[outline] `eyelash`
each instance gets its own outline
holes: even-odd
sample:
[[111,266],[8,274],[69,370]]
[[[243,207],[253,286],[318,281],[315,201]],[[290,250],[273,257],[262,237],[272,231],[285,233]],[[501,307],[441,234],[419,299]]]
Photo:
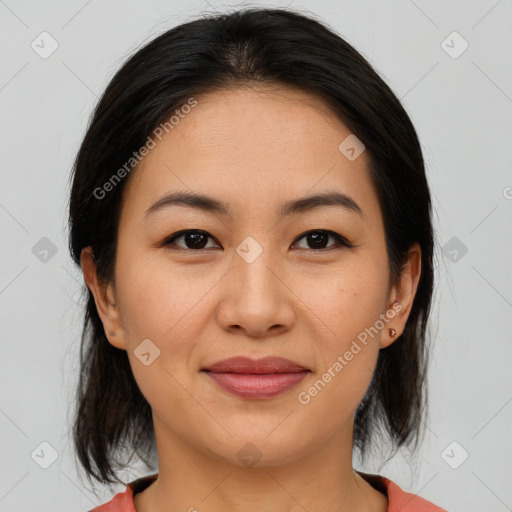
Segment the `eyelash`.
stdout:
[[[332,231],[320,229],[316,230],[310,230],[300,235],[292,245],[303,238],[312,233],[321,233],[327,235],[336,239],[338,244],[343,247],[352,248],[356,246],[350,242],[345,238],[338,234]],[[167,247],[174,245],[175,240],[190,233],[201,234],[211,239],[215,240],[215,238],[206,232],[201,230],[183,230],[168,237],[163,241],[161,245]],[[320,252],[329,251],[337,247],[329,247],[318,249],[301,249],[310,252]],[[179,247],[180,248],[171,250],[180,250],[198,252],[204,251],[207,249],[192,249]]]

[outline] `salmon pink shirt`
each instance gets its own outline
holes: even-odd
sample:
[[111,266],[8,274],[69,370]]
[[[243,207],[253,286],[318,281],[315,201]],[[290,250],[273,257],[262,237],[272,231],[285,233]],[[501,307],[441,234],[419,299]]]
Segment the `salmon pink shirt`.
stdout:
[[[447,511],[420,497],[414,494],[405,492],[397,485],[387,478],[377,475],[372,475],[359,472],[357,473],[368,482],[373,487],[387,496],[388,500],[388,507],[387,512],[447,512]],[[144,490],[157,479],[158,474],[155,474],[140,478],[128,484],[125,491],[117,494],[108,502],[89,511],[90,512],[136,512],[134,505],[133,496],[138,493]]]

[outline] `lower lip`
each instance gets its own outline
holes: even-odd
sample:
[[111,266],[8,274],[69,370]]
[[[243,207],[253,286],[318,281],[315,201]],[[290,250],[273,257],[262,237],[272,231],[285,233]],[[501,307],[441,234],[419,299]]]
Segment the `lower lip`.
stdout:
[[215,373],[217,372],[204,372],[223,389],[234,395],[251,399],[262,399],[275,397],[291,389],[304,379],[308,371],[300,371],[302,372],[284,373],[260,374]]

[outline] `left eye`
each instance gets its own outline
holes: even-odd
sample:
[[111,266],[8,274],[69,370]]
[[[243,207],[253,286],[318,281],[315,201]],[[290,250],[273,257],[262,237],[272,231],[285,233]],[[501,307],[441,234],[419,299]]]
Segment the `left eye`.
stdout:
[[[313,230],[305,233],[296,239],[296,241],[304,239],[313,247],[309,248],[299,247],[299,249],[318,251],[330,249],[334,246],[339,245],[347,247],[355,247],[350,242],[340,235],[331,231],[325,230]],[[187,230],[182,232],[172,235],[163,242],[163,246],[176,245],[182,249],[197,250],[201,250],[206,248],[208,239],[215,240],[207,232],[199,230]],[[335,239],[337,243],[326,247],[329,238]],[[185,247],[179,245],[174,242],[183,237]],[[296,247],[298,243],[294,242],[291,247]]]
[[339,245],[347,247],[354,247],[345,238],[338,234],[331,231],[323,230],[313,230],[315,231],[310,231],[300,236],[297,240],[306,239],[308,244],[312,245],[314,250],[318,250],[329,249],[334,246],[324,247],[330,237],[335,239]]

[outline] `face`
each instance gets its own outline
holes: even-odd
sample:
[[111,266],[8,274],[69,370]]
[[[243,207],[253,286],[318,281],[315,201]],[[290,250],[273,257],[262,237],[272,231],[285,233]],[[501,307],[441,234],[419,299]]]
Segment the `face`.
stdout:
[[[410,267],[396,288],[391,286],[382,215],[369,175],[367,152],[352,160],[338,148],[350,132],[321,101],[296,90],[262,88],[224,91],[196,97],[197,105],[147,154],[126,185],[119,227],[114,281],[102,287],[98,284],[86,250],[83,254],[84,275],[94,295],[110,343],[127,351],[135,379],[152,408],[157,436],[184,442],[202,452],[239,465],[243,463],[238,452],[250,441],[261,454],[260,466],[289,462],[314,449],[341,431],[351,431],[354,413],[369,386],[380,349],[392,343],[403,331],[419,277],[419,251],[411,252]],[[285,358],[306,369],[299,374],[236,376],[203,371],[218,361],[240,355],[254,360],[269,356]],[[224,204],[225,211],[159,200],[176,192],[204,195]],[[337,193],[341,201],[305,201],[309,196]],[[392,326],[398,333],[393,339],[387,332]],[[282,208],[301,199],[299,207]]]

